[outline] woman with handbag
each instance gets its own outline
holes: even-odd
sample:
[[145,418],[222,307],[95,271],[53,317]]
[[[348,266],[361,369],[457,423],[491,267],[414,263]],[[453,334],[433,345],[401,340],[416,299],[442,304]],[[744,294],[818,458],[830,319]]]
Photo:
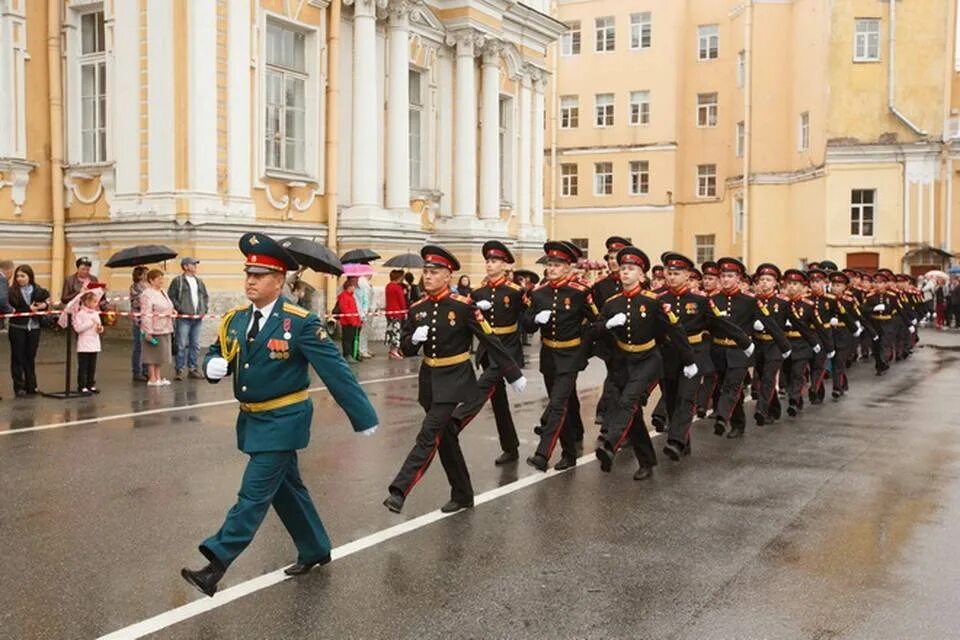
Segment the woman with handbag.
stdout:
[[141,331],[143,342],[141,363],[148,368],[149,373],[148,386],[160,386],[169,385],[170,381],[160,376],[160,370],[163,365],[170,363],[172,354],[171,345],[175,313],[173,304],[164,287],[165,273],[158,269],[152,269],[147,274],[147,287],[141,294],[140,300],[141,314]]
[[[37,384],[35,363],[40,340],[41,328],[46,316],[40,315],[16,317],[10,319],[8,336],[11,349],[11,377],[16,397],[37,395]],[[46,313],[49,309],[49,292],[36,284],[34,272],[29,265],[20,265],[15,271],[12,285],[9,291],[9,302],[16,313]]]

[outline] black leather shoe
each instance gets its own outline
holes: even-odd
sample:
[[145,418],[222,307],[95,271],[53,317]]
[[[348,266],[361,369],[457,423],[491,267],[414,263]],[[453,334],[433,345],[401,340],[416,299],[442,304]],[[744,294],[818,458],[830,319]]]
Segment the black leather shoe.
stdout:
[[839,399],[842,394],[839,390],[833,390],[831,393],[832,398],[835,400]]
[[321,566],[327,564],[331,561],[331,555],[329,554],[315,561],[309,562],[301,562],[299,561],[293,565],[284,569],[284,574],[291,576],[301,575],[310,572],[314,566]]
[[181,575],[189,584],[211,598],[217,591],[219,582],[225,573],[225,569],[211,563],[197,571],[186,568],[181,568]]
[[683,456],[685,447],[682,443],[678,443],[669,439],[663,449],[663,453],[675,462],[679,462],[682,454]]
[[613,453],[608,450],[604,445],[596,449],[595,454],[600,464],[602,472],[608,473],[612,471],[613,457]]
[[661,433],[665,431],[665,423],[662,417],[658,416],[652,416],[651,422],[654,428],[657,433]]
[[726,436],[729,439],[736,439],[744,437],[744,429],[735,427],[734,426]]
[[726,431],[726,427],[725,423],[722,419],[718,418],[714,426],[714,431],[715,435],[719,436],[723,436]]
[[515,448],[514,450],[506,451],[501,454],[495,461],[495,466],[500,466],[508,464],[515,462],[519,460],[519,456],[518,452]]
[[383,505],[387,507],[392,513],[401,513],[405,499],[402,495],[391,493],[385,501],[384,499]]
[[755,413],[754,417],[756,425],[759,426],[764,426],[767,422],[765,417],[761,414],[759,413]]
[[633,478],[635,481],[639,481],[647,479],[652,476],[652,470],[650,467],[642,466],[635,472]]
[[546,472],[548,467],[548,463],[547,459],[543,456],[539,454],[534,454],[536,455],[531,456],[526,459],[527,464],[531,465],[539,471]]
[[576,466],[577,462],[576,458],[567,456],[561,456],[560,461],[555,465],[554,469],[558,471],[562,471]]
[[696,416],[698,419],[702,419],[706,417],[706,411],[699,408],[696,412]]
[[450,500],[442,506],[440,509],[442,513],[453,513],[465,509],[473,508],[474,504],[472,500],[465,503],[454,500]]
[[792,405],[788,407],[787,412],[790,417],[796,417],[798,414],[798,410],[796,406]]
[[542,425],[536,425],[533,430],[534,434],[538,436],[542,435]]

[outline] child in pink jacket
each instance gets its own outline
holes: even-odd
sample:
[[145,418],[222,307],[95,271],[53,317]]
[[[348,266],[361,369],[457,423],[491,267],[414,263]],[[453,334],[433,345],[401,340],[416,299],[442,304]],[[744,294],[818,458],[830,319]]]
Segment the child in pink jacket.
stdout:
[[99,393],[95,379],[97,359],[101,348],[100,335],[103,331],[99,307],[99,297],[93,292],[87,292],[82,295],[80,303],[74,313],[72,323],[77,336],[78,372],[78,390],[82,393]]

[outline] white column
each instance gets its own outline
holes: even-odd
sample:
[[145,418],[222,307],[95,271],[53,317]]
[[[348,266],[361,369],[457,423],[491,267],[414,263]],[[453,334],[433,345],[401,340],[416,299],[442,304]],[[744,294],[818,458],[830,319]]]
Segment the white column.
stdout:
[[[245,0],[230,0],[228,8],[228,28],[227,79],[228,131],[227,154],[228,193],[231,199],[249,199],[251,192],[251,164],[250,160],[253,149],[251,142],[251,80],[250,69],[251,47],[251,34],[249,22],[249,2]],[[252,216],[252,206],[248,209]]]
[[345,4],[354,5],[353,38],[353,77],[351,147],[351,207],[377,207],[379,203],[377,188],[378,118],[381,106],[377,103],[376,52],[376,2],[372,0],[345,0]]
[[544,151],[544,129],[545,109],[544,92],[546,84],[546,75],[541,72],[534,75],[533,86],[534,92],[533,113],[532,182],[532,225],[542,227],[544,223],[543,218],[543,193],[544,187],[543,183]]
[[476,214],[476,186],[477,182],[476,141],[476,114],[475,57],[477,49],[483,42],[483,36],[472,30],[467,29],[448,35],[447,44],[456,46],[455,111],[455,134],[453,216],[474,217]]
[[[115,187],[117,194],[124,195],[140,192],[140,135],[142,106],[140,96],[141,85],[140,70],[140,19],[138,3],[121,2],[114,5],[114,40],[112,85],[108,85],[108,99],[112,106],[110,110],[112,129],[109,133],[114,142],[110,147],[115,164]],[[78,135],[70,135],[70,158],[80,158],[79,127],[75,127]],[[68,72],[74,71],[74,77],[78,76],[78,65],[70,65]],[[79,100],[79,88],[68,93],[71,97],[76,95]]]
[[483,50],[482,64],[481,144],[480,197],[479,215],[481,219],[499,219],[500,189],[499,134],[500,58],[503,44],[498,41],[490,41]]
[[189,45],[188,90],[188,188],[192,191],[210,195],[217,194],[217,152],[218,148],[217,119],[218,112],[217,61],[217,0],[191,0],[187,5],[187,13]]
[[409,133],[409,18],[410,4],[404,0],[391,4],[389,15],[389,57],[386,137],[387,135],[386,208],[396,211],[405,212],[409,211],[410,196]]
[[531,104],[532,100],[531,91],[531,78],[529,74],[525,73],[520,76],[519,117],[519,139],[518,178],[518,196],[516,204],[516,214],[521,227],[529,225],[530,221],[531,171],[531,135]]
[[[172,194],[175,187],[175,140],[173,135],[175,115],[174,90],[174,54],[171,44],[174,40],[173,2],[150,2],[148,6],[147,25],[148,127],[149,191]],[[132,141],[117,141],[118,145],[132,143]],[[172,214],[172,210],[163,213]]]

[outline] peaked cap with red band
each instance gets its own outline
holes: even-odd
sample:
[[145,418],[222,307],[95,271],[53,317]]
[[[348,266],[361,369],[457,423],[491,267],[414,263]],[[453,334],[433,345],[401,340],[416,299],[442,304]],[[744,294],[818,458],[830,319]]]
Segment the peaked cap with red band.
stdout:
[[695,268],[691,269],[690,277],[695,280],[699,281],[703,281],[703,275],[701,271]]
[[771,263],[762,263],[756,268],[755,278],[764,275],[773,276],[776,280],[780,280],[782,277],[782,272],[777,266]]
[[543,248],[548,261],[554,260],[564,262],[569,264],[576,263],[578,259],[582,256],[582,252],[576,247],[569,243],[561,241],[549,241],[544,244]]
[[482,247],[482,254],[485,259],[499,259],[509,264],[516,263],[514,257],[508,248],[500,241],[492,240],[484,243]]
[[442,247],[435,245],[426,245],[421,249],[420,254],[424,261],[424,267],[439,268],[444,268],[453,271],[458,271],[461,265],[457,258],[451,253]]
[[844,272],[840,271],[836,271],[829,274],[829,279],[831,283],[837,283],[841,284],[848,285],[850,281],[850,277]]
[[660,259],[665,268],[669,269],[690,270],[696,269],[693,261],[681,254],[674,252],[665,252],[661,255]]
[[632,243],[628,240],[622,237],[616,236],[611,236],[606,240],[605,245],[608,253],[616,253],[628,246],[632,246]]
[[849,268],[847,268],[842,270],[842,273],[846,274],[849,278],[860,277],[864,275],[861,271]]
[[911,275],[903,273],[897,274],[895,278],[896,282],[908,282],[913,283],[914,279]]
[[631,246],[626,246],[617,253],[617,261],[619,265],[630,264],[639,266],[644,273],[650,268],[650,261],[646,253],[637,247]]
[[653,266],[651,273],[653,277],[660,278],[664,277],[664,266],[660,264]]
[[808,269],[807,271],[808,277],[811,282],[822,281],[827,280],[827,273],[821,269],[816,268],[814,269]]
[[804,272],[797,269],[789,269],[783,272],[782,280],[785,282],[799,282],[803,284],[807,284],[808,280],[807,276]]
[[824,260],[819,263],[819,269],[830,272],[834,271],[838,271],[839,269],[835,262],[828,260]]
[[716,261],[720,272],[735,272],[742,276],[745,276],[747,272],[745,265],[738,259],[730,257],[723,257]]
[[705,276],[713,276],[718,277],[720,274],[720,270],[716,262],[712,261],[705,261],[701,266],[702,274]]
[[299,266],[295,259],[274,239],[262,233],[245,233],[239,241],[239,247],[245,258],[245,272],[254,274],[275,273],[283,273],[297,270]]

